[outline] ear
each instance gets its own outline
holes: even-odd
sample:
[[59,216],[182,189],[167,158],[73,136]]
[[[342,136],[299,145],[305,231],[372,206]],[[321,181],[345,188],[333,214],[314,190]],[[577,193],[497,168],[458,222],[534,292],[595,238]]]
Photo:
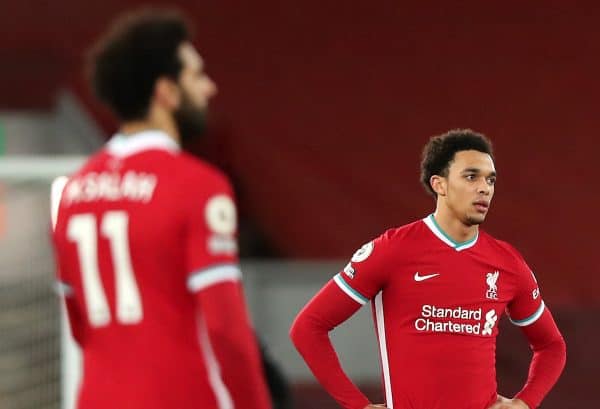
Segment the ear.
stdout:
[[154,102],[158,104],[169,111],[173,111],[179,106],[181,97],[181,92],[175,81],[167,77],[161,77],[156,81],[154,89],[153,98]]
[[447,181],[444,177],[437,175],[433,175],[430,179],[430,185],[434,191],[435,192],[436,192],[438,196],[445,196],[447,192]]

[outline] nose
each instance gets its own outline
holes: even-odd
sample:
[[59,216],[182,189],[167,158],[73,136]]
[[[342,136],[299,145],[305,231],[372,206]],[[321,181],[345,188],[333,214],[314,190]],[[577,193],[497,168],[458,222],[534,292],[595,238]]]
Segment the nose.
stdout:
[[216,95],[218,91],[218,89],[216,83],[209,77],[207,77],[206,80],[206,92],[208,96],[208,97],[212,97]]
[[491,190],[491,188],[489,184],[484,180],[483,182],[479,184],[478,189],[478,193],[486,196],[490,194]]

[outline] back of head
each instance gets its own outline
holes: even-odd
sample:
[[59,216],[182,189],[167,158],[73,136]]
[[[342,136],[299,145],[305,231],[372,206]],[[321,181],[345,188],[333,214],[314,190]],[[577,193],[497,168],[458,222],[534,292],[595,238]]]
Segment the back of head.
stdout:
[[425,146],[422,153],[421,172],[421,181],[426,191],[435,197],[437,196],[430,184],[431,177],[437,175],[447,177],[450,165],[454,158],[456,153],[462,151],[473,150],[488,154],[493,157],[492,145],[488,138],[482,134],[468,129],[454,129],[440,135],[432,137]]
[[176,80],[182,68],[178,53],[179,46],[189,39],[189,31],[185,21],[176,10],[145,9],[121,16],[114,22],[92,49],[90,55],[90,77],[92,88],[99,99],[108,105],[121,121],[126,121],[143,119],[147,114],[156,81],[163,76]]

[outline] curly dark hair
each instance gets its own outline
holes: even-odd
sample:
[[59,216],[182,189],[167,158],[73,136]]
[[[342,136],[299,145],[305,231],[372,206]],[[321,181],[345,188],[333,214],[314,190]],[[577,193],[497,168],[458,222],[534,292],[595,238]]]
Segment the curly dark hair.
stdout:
[[431,186],[430,180],[433,175],[438,175],[447,178],[450,165],[458,151],[474,150],[488,154],[493,157],[493,153],[491,141],[484,135],[468,129],[453,129],[441,135],[431,137],[423,149],[421,165],[421,181],[426,191],[436,197],[437,195]]
[[190,38],[189,25],[178,11],[171,9],[142,9],[119,17],[92,48],[89,54],[88,71],[92,88],[98,98],[109,106],[119,119],[124,121],[141,119],[146,116],[156,81],[161,77],[165,76],[176,80],[181,72],[182,66],[178,53],[179,46]]

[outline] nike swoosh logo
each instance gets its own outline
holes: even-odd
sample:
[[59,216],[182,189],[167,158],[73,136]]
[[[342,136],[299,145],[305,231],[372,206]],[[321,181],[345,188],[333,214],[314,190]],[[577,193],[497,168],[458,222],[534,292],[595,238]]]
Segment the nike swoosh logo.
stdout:
[[422,276],[418,273],[420,272],[416,272],[414,276],[414,280],[418,282],[419,282],[435,277],[441,275],[438,273],[427,275]]

